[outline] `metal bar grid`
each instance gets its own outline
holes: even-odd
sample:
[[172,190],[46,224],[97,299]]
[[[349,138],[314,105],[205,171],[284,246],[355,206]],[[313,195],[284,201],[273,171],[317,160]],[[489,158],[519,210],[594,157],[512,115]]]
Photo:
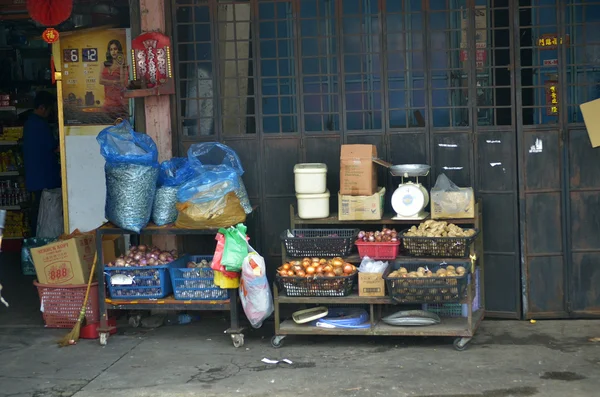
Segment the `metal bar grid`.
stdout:
[[317,2],[313,0],[299,0],[298,25],[298,46],[300,55],[301,105],[305,132],[333,132],[340,131],[340,88],[338,68],[338,33],[334,1],[328,0]]
[[202,136],[212,136],[219,130],[216,125],[215,98],[216,98],[213,56],[215,52],[213,28],[211,22],[213,13],[209,1],[193,0],[178,0],[175,4],[173,13],[174,23],[175,61],[178,72],[176,76],[177,84],[177,106],[180,119],[180,135],[183,140],[197,140]]
[[583,103],[600,98],[600,21],[597,17],[600,13],[600,1],[570,0],[565,8],[565,25],[566,33],[570,38],[569,45],[565,47],[566,53],[566,115],[568,124],[584,123],[579,107]]
[[285,0],[258,1],[258,37],[260,72],[261,99],[263,111],[260,116],[262,120],[262,133],[291,133],[298,132],[297,81],[297,67],[296,62],[297,50],[293,33],[294,25],[293,5],[291,1]]

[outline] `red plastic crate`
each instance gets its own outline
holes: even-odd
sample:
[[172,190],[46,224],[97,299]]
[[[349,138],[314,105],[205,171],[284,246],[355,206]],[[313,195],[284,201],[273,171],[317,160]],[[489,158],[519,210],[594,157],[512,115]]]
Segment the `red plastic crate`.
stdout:
[[[42,309],[45,326],[49,328],[72,328],[76,323],[86,294],[87,284],[81,285],[47,285],[38,283],[36,279],[33,284],[37,287]],[[86,320],[88,324],[99,322],[98,293],[98,283],[93,283],[90,288],[86,311]]]
[[359,255],[362,259],[366,256],[372,259],[381,260],[387,260],[396,259],[399,252],[400,242],[366,242],[358,240],[355,243],[358,248]]

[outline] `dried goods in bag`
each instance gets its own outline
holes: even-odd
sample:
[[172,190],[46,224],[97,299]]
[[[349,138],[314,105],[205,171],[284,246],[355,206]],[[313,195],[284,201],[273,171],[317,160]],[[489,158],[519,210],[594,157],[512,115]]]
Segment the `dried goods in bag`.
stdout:
[[100,145],[100,152],[105,159],[106,195],[105,215],[107,219],[118,227],[138,233],[150,220],[155,195],[159,169],[158,160],[158,151],[156,145],[149,136],[135,132],[126,120],[117,125],[109,127],[101,131],[96,139]]
[[183,203],[178,202],[176,206],[178,211],[176,226],[180,228],[195,229],[211,229],[229,226],[245,222],[246,215],[235,193],[231,192],[225,196],[214,200],[201,203],[196,203],[189,201]]
[[161,163],[158,180],[158,187],[156,191],[152,213],[152,220],[156,225],[161,226],[175,222],[177,218],[177,211],[176,207],[177,199],[177,193],[181,185],[196,175],[195,171],[190,166],[187,158],[173,158]]
[[250,214],[252,209],[245,186],[242,179],[244,172],[240,159],[235,151],[222,143],[214,142],[205,142],[191,145],[188,151],[188,159],[191,166],[199,172],[206,171],[232,171],[238,176],[235,191],[246,214]]

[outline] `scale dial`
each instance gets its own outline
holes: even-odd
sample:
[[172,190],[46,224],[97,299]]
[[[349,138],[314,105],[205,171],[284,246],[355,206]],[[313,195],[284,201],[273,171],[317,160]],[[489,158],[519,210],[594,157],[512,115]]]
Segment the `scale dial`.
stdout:
[[408,182],[400,185],[394,192],[391,199],[391,203],[394,210],[400,217],[411,217],[420,213],[429,203],[429,195],[426,189],[419,183]]

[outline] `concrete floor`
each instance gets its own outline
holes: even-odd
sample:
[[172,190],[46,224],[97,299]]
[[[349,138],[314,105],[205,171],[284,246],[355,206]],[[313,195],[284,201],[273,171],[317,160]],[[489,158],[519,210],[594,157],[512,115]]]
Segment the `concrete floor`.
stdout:
[[[301,395],[350,396],[529,397],[599,396],[600,392],[600,343],[591,343],[588,338],[600,335],[600,321],[539,321],[535,324],[510,321],[485,321],[468,350],[458,353],[451,347],[452,339],[432,338],[288,337],[280,350],[270,347],[273,324],[268,322],[261,330],[248,332],[245,347],[236,350],[223,332],[228,322],[220,316],[203,315],[199,321],[188,325],[166,326],[152,330],[120,328],[119,335],[111,337],[106,347],[101,347],[97,341],[82,340],[75,346],[59,349],[55,343],[66,331],[42,328],[34,290],[28,288],[29,280],[7,284],[7,271],[0,271],[11,308],[0,307],[0,396],[68,397],[210,396],[296,396]],[[261,362],[263,358],[292,360],[293,364],[268,365]],[[17,285],[26,298],[11,290],[10,285]]]

